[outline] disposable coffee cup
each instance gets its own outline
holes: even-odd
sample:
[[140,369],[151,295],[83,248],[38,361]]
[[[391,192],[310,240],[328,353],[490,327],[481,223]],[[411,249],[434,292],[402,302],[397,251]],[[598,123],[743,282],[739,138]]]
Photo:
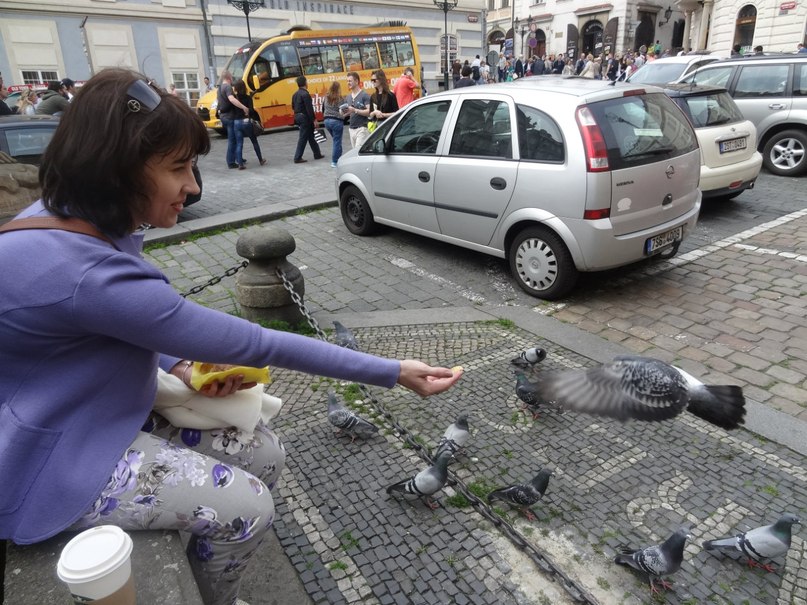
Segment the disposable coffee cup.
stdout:
[[136,601],[131,569],[132,539],[122,530],[116,526],[106,525],[86,530],[69,541],[62,551],[57,567],[57,574],[68,586],[76,604],[91,603],[98,605],[135,605]]

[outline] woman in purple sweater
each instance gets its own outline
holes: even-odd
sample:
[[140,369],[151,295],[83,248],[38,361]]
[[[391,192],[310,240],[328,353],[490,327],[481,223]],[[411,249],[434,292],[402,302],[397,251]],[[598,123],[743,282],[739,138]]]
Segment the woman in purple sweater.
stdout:
[[[141,75],[124,70],[105,70],[91,79],[74,98],[48,148],[39,173],[43,198],[17,217],[73,217],[85,232],[71,232],[63,222],[32,230],[14,230],[0,234],[0,474],[0,538],[23,544],[41,541],[63,530],[77,530],[101,524],[116,524],[127,530],[171,528],[192,532],[189,557],[205,603],[234,604],[243,568],[273,522],[274,508],[269,490],[282,470],[285,454],[276,436],[262,423],[246,438],[231,429],[197,431],[150,423],[158,367],[187,382],[189,360],[260,367],[269,365],[387,387],[400,384],[424,396],[447,390],[460,375],[412,360],[396,361],[363,354],[301,336],[263,329],[255,324],[195,304],[179,296],[160,272],[142,258],[140,224],[173,227],[187,197],[199,191],[191,169],[195,156],[209,152],[208,134],[192,110],[177,98],[149,86]],[[202,394],[225,398],[247,385],[241,375],[215,384]]]

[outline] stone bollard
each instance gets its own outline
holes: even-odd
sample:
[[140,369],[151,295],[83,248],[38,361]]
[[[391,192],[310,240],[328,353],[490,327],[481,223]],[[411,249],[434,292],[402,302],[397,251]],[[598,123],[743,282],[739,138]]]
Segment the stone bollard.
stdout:
[[266,321],[279,320],[295,326],[304,320],[304,316],[292,299],[276,272],[277,268],[282,269],[286,277],[293,285],[295,291],[302,300],[304,293],[304,280],[300,270],[285,258],[296,249],[295,239],[288,231],[277,227],[265,226],[247,230],[238,239],[236,246],[237,254],[249,261],[249,265],[237,275],[236,284],[237,299],[242,309],[243,317],[252,321]]

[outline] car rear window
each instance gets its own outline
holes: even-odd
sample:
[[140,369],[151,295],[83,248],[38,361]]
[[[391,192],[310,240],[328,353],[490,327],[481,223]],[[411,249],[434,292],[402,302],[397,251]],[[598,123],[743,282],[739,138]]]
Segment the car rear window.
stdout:
[[682,108],[696,128],[718,126],[743,121],[744,117],[731,97],[725,91],[711,94],[685,97],[675,97],[675,102]]
[[678,107],[664,93],[651,93],[647,94],[632,95],[595,103],[588,105],[603,135],[608,151],[608,160],[611,171],[658,162],[688,153],[698,148],[698,143],[691,125]]
[[40,157],[44,152],[55,132],[55,128],[7,128],[4,132],[9,151],[9,155],[21,162],[29,161],[33,161],[38,164]]
[[644,65],[635,73],[630,76],[629,81],[632,83],[661,84],[673,82],[679,78],[685,71],[687,64],[680,63],[657,64],[652,62]]

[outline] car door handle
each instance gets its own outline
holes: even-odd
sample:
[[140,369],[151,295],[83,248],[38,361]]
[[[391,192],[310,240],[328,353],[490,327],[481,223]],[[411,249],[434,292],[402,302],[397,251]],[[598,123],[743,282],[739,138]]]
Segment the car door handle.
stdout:
[[422,182],[426,183],[430,181],[430,175],[428,172],[422,171],[418,173],[418,179]]
[[493,189],[500,190],[504,190],[507,185],[506,181],[500,177],[495,177],[490,180],[490,184]]
[[786,109],[786,105],[781,103],[772,103],[767,106],[771,109],[776,110]]

